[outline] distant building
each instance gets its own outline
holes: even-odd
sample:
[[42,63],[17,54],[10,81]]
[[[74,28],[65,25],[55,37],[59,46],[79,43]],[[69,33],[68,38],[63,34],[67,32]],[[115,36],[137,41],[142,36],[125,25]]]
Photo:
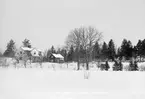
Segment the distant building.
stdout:
[[33,50],[33,48],[24,47],[20,47],[20,50],[26,51],[30,51],[29,52]]
[[28,52],[30,55],[30,53],[32,49],[33,48],[24,47],[20,47],[16,52],[15,56],[16,54],[17,58],[18,56],[21,61],[23,57],[27,57]]
[[[44,60],[42,58],[43,54],[42,56],[42,51],[38,49],[34,48],[33,49],[31,52],[32,58],[32,62],[37,62]],[[41,59],[42,59],[43,60],[41,60]]]
[[20,47],[19,51],[18,49],[19,54],[23,54],[27,52],[31,53],[32,56],[37,57],[41,55],[42,55],[42,51],[38,49],[34,48],[22,47]]
[[42,55],[42,51],[38,49],[34,48],[31,50],[31,55],[35,57],[43,56]]
[[26,58],[27,57],[31,58],[28,56],[33,56],[31,57],[32,61],[33,62],[37,62],[42,55],[42,51],[38,49],[34,48],[22,47],[20,47],[17,52],[16,55],[17,56],[21,59],[20,60],[25,57]]
[[64,62],[64,58],[61,54],[57,54],[51,53],[49,57],[49,61],[52,62],[58,62],[56,63]]

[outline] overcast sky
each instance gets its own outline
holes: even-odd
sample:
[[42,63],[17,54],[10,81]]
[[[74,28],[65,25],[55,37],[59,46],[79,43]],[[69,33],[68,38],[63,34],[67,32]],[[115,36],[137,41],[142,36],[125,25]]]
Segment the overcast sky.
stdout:
[[59,45],[64,45],[65,38],[66,38],[70,30],[82,26],[88,26],[90,25],[96,27],[101,33],[103,31],[104,41],[108,42],[111,38],[114,40],[117,46],[119,47],[124,37],[131,40],[133,44],[137,43],[138,39],[145,39],[145,0],[0,0],[0,50],[4,50],[9,40],[12,39],[15,41],[17,46],[22,45],[22,41],[26,38],[30,39],[32,46],[42,49],[46,49],[51,47],[53,44],[56,48]]

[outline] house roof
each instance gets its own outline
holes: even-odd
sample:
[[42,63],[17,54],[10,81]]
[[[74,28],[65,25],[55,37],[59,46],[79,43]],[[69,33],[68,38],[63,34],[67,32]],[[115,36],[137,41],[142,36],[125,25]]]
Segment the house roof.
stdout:
[[21,47],[22,50],[26,51],[30,51],[34,48],[22,47]]
[[42,50],[35,48],[22,47],[20,48],[25,51],[29,51],[36,50],[42,52]]
[[60,54],[53,54],[55,53],[51,54],[56,58],[65,58]]

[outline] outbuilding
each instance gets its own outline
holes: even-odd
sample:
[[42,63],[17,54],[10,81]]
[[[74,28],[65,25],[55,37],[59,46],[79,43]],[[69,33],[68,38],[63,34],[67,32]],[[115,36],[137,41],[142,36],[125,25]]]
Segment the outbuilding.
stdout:
[[64,62],[64,58],[61,54],[57,54],[54,53],[50,54],[49,58],[50,62],[58,62],[56,63]]

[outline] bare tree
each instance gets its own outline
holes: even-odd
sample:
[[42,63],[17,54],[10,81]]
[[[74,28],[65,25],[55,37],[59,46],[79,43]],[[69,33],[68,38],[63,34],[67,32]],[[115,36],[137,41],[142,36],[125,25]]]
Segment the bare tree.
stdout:
[[81,32],[80,34],[79,28],[75,28],[73,31],[72,29],[68,36],[66,41],[67,47],[70,47],[70,45],[74,46],[77,50],[77,59],[78,71],[80,69],[80,65],[79,58],[80,57],[79,52],[80,47],[81,35],[80,36]]
[[102,38],[102,33],[98,32],[99,31],[95,28],[90,26],[88,27],[84,27],[76,28],[70,32],[67,38],[66,42],[67,46],[72,46],[76,48],[77,50],[77,57],[78,71],[80,68],[80,55],[79,50],[80,52],[80,46],[82,46],[86,53],[84,56],[85,58],[87,69],[88,71],[89,67],[89,61],[91,61],[92,57],[93,45],[94,47],[95,42],[97,41],[99,42]]
[[46,62],[49,60],[47,59],[48,55],[47,57],[48,50],[46,50],[44,51],[43,60],[45,62]]

